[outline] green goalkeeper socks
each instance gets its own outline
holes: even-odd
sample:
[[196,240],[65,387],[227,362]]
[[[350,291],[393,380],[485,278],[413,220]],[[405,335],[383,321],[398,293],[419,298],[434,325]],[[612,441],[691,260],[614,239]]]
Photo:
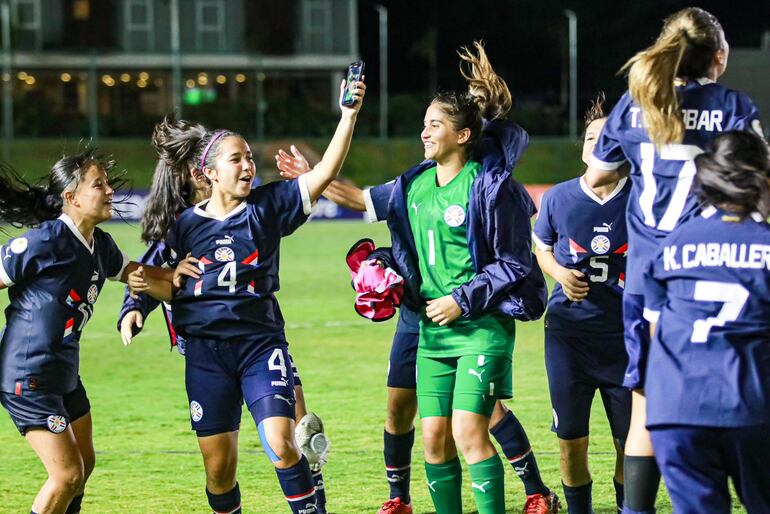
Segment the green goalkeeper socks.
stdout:
[[443,464],[433,464],[425,463],[426,476],[431,497],[437,514],[462,514],[462,508],[461,490],[462,482],[462,470],[459,458],[455,458]]
[[475,464],[470,464],[469,468],[472,484],[472,490],[479,514],[505,514],[504,469],[500,457],[496,454],[490,458]]

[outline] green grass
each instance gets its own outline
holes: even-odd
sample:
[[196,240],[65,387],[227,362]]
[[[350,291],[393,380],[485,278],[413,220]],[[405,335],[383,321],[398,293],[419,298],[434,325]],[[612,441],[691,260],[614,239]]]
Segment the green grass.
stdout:
[[[373,138],[355,137],[341,175],[360,185],[373,185],[385,182],[424,159],[417,132],[413,138],[392,138],[384,142]],[[579,148],[573,141],[563,138],[541,138],[531,140],[528,150],[516,167],[515,177],[523,183],[557,183],[574,177],[581,171],[582,165],[579,160]],[[10,160],[14,167],[31,178],[37,178],[47,174],[53,164],[63,155],[77,152],[85,141],[75,138],[65,139],[16,139],[10,146],[11,155]],[[127,176],[135,189],[146,189],[150,186],[157,157],[148,139],[101,139],[95,144],[106,154],[114,157],[118,162],[118,168],[127,171]],[[268,179],[276,174],[273,156],[279,146],[288,149],[290,143],[304,143],[320,156],[330,140],[326,138],[296,138],[252,143],[259,174]]]
[[[372,236],[380,245],[388,240],[385,226],[353,222],[313,222],[283,242],[281,272],[282,287],[279,297],[287,324],[287,336],[302,378],[309,408],[322,416],[333,445],[330,460],[324,469],[330,513],[375,513],[388,494],[382,459],[382,429],[385,415],[387,355],[395,321],[376,325],[355,315],[344,256],[349,246],[361,237]],[[153,314],[142,334],[124,349],[115,327],[123,290],[118,284],[107,283],[81,342],[81,374],[92,403],[97,466],[87,486],[84,513],[176,513],[207,512],[202,461],[189,421],[181,356],[169,350],[161,315]],[[561,494],[557,438],[550,431],[551,415],[544,365],[541,321],[518,325],[514,365],[515,398],[507,403],[524,423],[546,482]],[[3,512],[28,512],[35,494],[45,478],[44,469],[4,412],[0,416],[0,494]],[[239,477],[245,513],[287,513],[272,466],[262,451],[249,411],[244,411],[240,443]],[[614,513],[613,467],[614,455],[607,423],[598,400],[594,404],[590,458],[594,481],[594,505],[596,513]],[[416,513],[433,512],[425,481],[418,424],[417,442],[413,454],[413,501]],[[126,254],[139,255],[138,228],[116,223],[106,225]],[[525,498],[522,485],[509,466],[505,466],[508,512],[519,512]],[[464,475],[464,505],[467,512],[474,511],[468,474]],[[665,492],[659,494],[660,512],[670,512]],[[8,297],[3,293],[0,303],[4,308]]]

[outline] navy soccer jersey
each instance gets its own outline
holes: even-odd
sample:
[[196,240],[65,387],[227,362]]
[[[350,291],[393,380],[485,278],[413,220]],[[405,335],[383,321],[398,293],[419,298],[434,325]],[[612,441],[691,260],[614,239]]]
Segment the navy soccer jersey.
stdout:
[[746,95],[724,87],[708,79],[678,81],[677,90],[686,130],[682,144],[666,144],[659,150],[651,143],[643,124],[643,115],[628,93],[623,96],[610,114],[594,149],[591,164],[598,169],[614,170],[626,161],[630,163],[630,176],[634,185],[629,203],[627,218],[629,237],[628,279],[626,285],[629,294],[643,294],[642,271],[655,252],[659,242],[678,225],[694,215],[697,210],[695,198],[689,193],[696,170],[694,160],[706,143],[723,131],[732,130],[752,129],[761,134],[758,110]]
[[0,345],[0,370],[3,392],[22,395],[24,391],[36,390],[64,394],[76,389],[78,382],[79,356],[79,341],[82,331],[93,313],[93,307],[106,278],[115,279],[120,277],[128,261],[108,234],[96,228],[93,235],[93,244],[89,245],[70,218],[63,214],[58,219],[46,222],[0,247],[0,278],[9,288],[9,305],[6,309],[6,325]]
[[758,216],[738,222],[734,216],[713,208],[705,208],[703,213],[683,225],[663,241],[646,274],[645,303],[645,318],[658,324],[650,349],[645,388],[647,399],[647,422],[649,426],[674,424],[719,427],[735,427],[770,423],[770,226]]
[[285,344],[283,329],[284,321],[274,294],[279,288],[279,250],[281,238],[290,234],[308,219],[311,209],[310,197],[304,177],[295,180],[274,182],[254,189],[245,201],[224,217],[217,217],[205,211],[207,200],[185,211],[174,223],[167,238],[171,267],[188,254],[198,259],[202,274],[199,280],[189,279],[173,300],[174,326],[182,336],[221,340],[247,341],[260,344]]
[[585,276],[589,289],[588,297],[578,303],[568,300],[559,282],[555,285],[548,304],[547,329],[556,331],[598,333],[623,332],[621,306],[621,300],[624,287],[626,259],[628,244],[625,217],[631,186],[627,179],[621,179],[614,191],[603,200],[596,196],[583,179],[579,177],[554,186],[543,196],[539,215],[534,225],[533,238],[538,249],[553,252],[555,260],[562,266],[581,271]]

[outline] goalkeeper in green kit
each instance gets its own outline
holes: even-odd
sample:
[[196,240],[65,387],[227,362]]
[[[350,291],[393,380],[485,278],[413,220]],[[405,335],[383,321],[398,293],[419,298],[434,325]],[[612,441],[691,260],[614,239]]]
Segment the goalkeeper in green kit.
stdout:
[[[418,306],[421,313],[419,344],[417,355],[417,397],[423,432],[428,485],[437,514],[461,514],[461,467],[457,452],[458,446],[468,464],[472,482],[471,487],[480,514],[500,514],[505,512],[503,465],[488,435],[490,418],[497,400],[512,397],[512,357],[515,335],[514,319],[527,320],[538,319],[545,307],[545,283],[531,252],[530,219],[536,209],[523,187],[511,178],[511,167],[527,147],[528,134],[517,125],[497,119],[510,107],[510,96],[495,97],[494,92],[507,92],[507,86],[490,68],[480,77],[469,76],[469,93],[442,93],[435,96],[426,112],[421,136],[426,160],[397,178],[390,198],[388,222],[393,242],[393,256],[407,284],[405,304]],[[558,502],[541,506],[532,512],[556,512]],[[483,95],[474,94],[474,78],[483,82]]]

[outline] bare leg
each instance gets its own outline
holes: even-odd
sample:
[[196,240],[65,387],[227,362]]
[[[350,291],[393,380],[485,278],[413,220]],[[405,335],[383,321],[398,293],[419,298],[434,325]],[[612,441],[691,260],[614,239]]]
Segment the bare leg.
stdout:
[[32,429],[27,431],[25,437],[40,459],[48,473],[48,479],[38,493],[34,501],[32,509],[39,514],[60,514],[65,512],[73,497],[82,489],[84,482],[84,464],[72,429],[69,425],[63,432],[56,434],[44,429]]

